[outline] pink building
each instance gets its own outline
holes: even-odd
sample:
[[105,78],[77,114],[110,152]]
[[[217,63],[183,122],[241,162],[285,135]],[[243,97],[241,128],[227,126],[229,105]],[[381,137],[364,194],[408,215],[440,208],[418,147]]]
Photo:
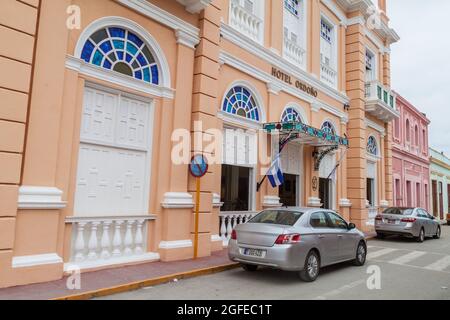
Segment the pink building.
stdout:
[[394,123],[393,134],[393,158],[394,204],[398,206],[416,206],[429,210],[430,197],[429,190],[429,167],[428,128],[430,121],[425,114],[420,111],[405,99],[397,94],[397,107],[400,113],[400,118],[396,119]]

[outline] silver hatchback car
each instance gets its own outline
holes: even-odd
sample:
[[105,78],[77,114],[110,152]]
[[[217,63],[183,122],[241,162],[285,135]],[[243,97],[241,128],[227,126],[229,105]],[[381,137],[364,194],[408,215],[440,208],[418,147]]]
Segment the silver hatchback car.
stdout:
[[266,266],[288,271],[298,271],[302,280],[309,282],[314,281],[318,276],[321,267],[352,260],[356,266],[361,266],[365,264],[367,252],[367,244],[363,233],[357,229],[354,224],[348,223],[335,212],[330,210],[305,208],[278,208],[263,211],[246,223],[238,225],[233,231],[228,247],[230,260],[240,263],[246,271],[256,271],[258,266]]
[[376,216],[375,221],[375,229],[379,238],[382,238],[386,235],[398,235],[416,238],[418,242],[423,242],[426,237],[433,237],[439,239],[441,235],[441,227],[434,217],[425,210],[420,208],[411,208],[393,207],[384,210],[382,214]]

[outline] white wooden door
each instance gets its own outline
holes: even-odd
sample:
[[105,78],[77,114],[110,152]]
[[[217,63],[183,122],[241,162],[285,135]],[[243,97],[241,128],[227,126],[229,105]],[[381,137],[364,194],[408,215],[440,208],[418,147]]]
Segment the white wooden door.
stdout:
[[76,184],[74,214],[80,216],[129,215],[146,214],[148,205],[150,162],[150,147],[152,127],[150,121],[150,103],[124,96],[120,93],[111,93],[86,86],[84,97],[80,146]]

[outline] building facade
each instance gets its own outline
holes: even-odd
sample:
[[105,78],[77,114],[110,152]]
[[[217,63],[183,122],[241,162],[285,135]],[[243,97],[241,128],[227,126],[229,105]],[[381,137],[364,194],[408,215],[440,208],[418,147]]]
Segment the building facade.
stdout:
[[430,177],[431,181],[430,188],[431,195],[430,210],[437,219],[442,220],[450,221],[449,212],[450,214],[450,159],[443,152],[439,152],[432,148],[430,148]]
[[429,156],[428,127],[430,123],[426,116],[404,98],[397,94],[397,107],[401,117],[394,121],[393,140],[393,175],[394,203],[396,206],[407,207],[415,206],[429,210],[430,196],[430,163]]
[[[390,84],[390,45],[400,39],[388,25],[385,0],[379,0],[375,5],[367,0],[213,0],[3,0],[0,15],[0,31],[12,41],[2,41],[0,51],[2,70],[12,70],[0,74],[1,113],[0,130],[0,287],[58,279],[75,269],[84,271],[158,260],[169,261],[193,258],[194,247],[194,205],[195,179],[188,174],[188,163],[192,154],[200,152],[219,161],[211,161],[208,172],[201,180],[198,253],[204,257],[225,247],[234,224],[245,221],[261,209],[284,205],[312,206],[335,209],[363,230],[370,230],[378,210],[393,203],[392,121],[400,116]],[[279,145],[276,131],[288,130],[297,132],[285,142],[281,156],[285,183],[275,189],[266,181],[259,185]],[[27,19],[15,19],[21,10],[25,11]],[[208,148],[215,139],[220,148]]]

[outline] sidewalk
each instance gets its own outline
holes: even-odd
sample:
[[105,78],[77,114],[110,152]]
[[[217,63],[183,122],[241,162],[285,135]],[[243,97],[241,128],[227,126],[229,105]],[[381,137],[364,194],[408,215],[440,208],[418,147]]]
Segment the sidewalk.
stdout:
[[191,260],[171,262],[156,262],[86,273],[81,274],[81,284],[82,290],[68,290],[66,286],[67,278],[51,282],[0,289],[0,300],[38,300],[57,299],[61,298],[68,299],[88,299],[93,297],[113,294],[168,282],[178,279],[186,278],[223,271],[234,268],[238,264],[232,263],[228,258],[226,249],[222,251],[213,253],[212,256],[195,260]]
[[[0,300],[37,300],[60,299],[86,299],[134,290],[144,287],[152,286],[177,280],[219,272],[231,269],[238,265],[232,262],[228,259],[227,250],[222,251],[213,253],[212,256],[195,260],[190,260],[170,262],[154,262],[143,264],[116,268],[92,272],[81,273],[81,290],[69,290],[66,286],[67,278],[50,282],[0,289]],[[369,240],[376,237],[376,232],[366,233],[366,238]]]

